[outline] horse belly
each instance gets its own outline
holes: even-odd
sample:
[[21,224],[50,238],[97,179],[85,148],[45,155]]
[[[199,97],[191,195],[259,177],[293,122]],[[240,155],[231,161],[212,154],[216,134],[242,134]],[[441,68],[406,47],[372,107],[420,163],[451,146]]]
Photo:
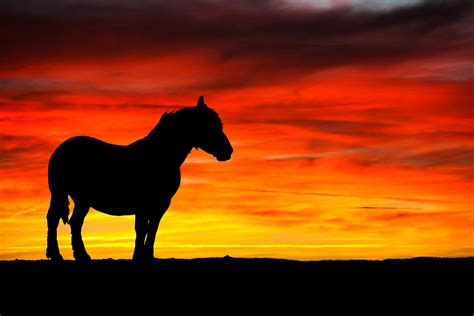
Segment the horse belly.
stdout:
[[98,211],[111,215],[131,215],[135,214],[134,199],[130,196],[130,192],[126,192],[123,190],[110,190],[110,187],[109,190],[97,190],[91,193],[90,203],[92,207]]
[[119,206],[115,207],[116,206],[110,206],[92,205],[92,207],[96,210],[109,215],[121,216],[128,215],[134,215],[135,211],[131,208],[124,208],[123,206]]

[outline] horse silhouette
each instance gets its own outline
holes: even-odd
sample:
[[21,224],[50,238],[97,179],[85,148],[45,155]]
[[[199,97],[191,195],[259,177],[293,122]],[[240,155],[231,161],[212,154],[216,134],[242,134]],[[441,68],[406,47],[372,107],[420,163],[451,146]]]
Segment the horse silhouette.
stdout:
[[[199,148],[212,155],[219,161],[230,160],[233,149],[223,130],[223,126],[218,114],[204,103],[204,99],[201,95],[196,106],[182,108],[177,111],[163,114],[158,124],[147,136],[126,146],[110,144],[95,138],[84,136],[70,138],[57,147],[50,158],[48,172],[49,187],[51,194],[50,206],[47,215],[48,231],[46,256],[52,260],[62,260],[57,241],[57,228],[61,219],[71,227],[71,241],[75,260],[82,261],[92,260],[85,248],[81,233],[82,225],[90,207],[109,215],[135,215],[135,226],[136,236],[133,260],[153,260],[154,242],[160,220],[170,205],[171,199],[179,188],[181,176],[180,167],[193,148]],[[74,202],[74,211],[69,221],[68,195]]]

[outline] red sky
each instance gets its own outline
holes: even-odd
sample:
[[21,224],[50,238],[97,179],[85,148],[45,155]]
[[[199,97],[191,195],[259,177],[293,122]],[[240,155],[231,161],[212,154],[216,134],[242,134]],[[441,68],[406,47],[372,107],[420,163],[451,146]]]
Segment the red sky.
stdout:
[[[47,165],[50,154],[63,140],[76,135],[88,135],[125,145],[149,133],[164,112],[193,104],[201,94],[220,115],[235,151],[232,160],[222,164],[200,151],[193,151],[183,166],[183,182],[157,233],[156,257],[242,256],[311,259],[412,257],[417,256],[474,256],[473,164],[474,156],[473,76],[474,72],[474,9],[471,1],[377,1],[370,6],[362,1],[281,1],[273,0],[257,1],[91,1],[34,0],[0,3],[0,259],[43,259],[47,233],[45,217],[49,200]],[[131,258],[134,236],[132,217],[111,217],[92,210],[86,219],[83,236],[92,258]],[[66,258],[71,258],[68,226],[59,226],[61,249]]]

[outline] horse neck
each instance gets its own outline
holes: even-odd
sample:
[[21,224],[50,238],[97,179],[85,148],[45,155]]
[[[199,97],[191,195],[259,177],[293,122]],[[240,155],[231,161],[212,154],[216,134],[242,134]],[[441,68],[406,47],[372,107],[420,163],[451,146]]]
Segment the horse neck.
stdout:
[[142,144],[141,148],[145,148],[146,154],[159,160],[164,161],[173,165],[181,166],[189,154],[193,147],[190,143],[183,139],[176,138],[169,135],[162,135],[165,133],[155,134],[150,134],[138,142]]

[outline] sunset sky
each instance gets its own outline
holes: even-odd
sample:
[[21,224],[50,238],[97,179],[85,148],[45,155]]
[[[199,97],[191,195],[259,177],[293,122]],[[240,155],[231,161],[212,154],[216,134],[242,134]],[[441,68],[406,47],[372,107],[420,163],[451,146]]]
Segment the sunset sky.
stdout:
[[[160,226],[154,256],[184,258],[218,256],[291,258],[296,259],[377,259],[422,256],[474,256],[474,95],[474,2],[470,0],[431,1],[295,0],[199,0],[162,1],[158,0],[9,0],[0,2],[0,259],[45,259],[46,237],[46,214],[49,203],[47,180],[47,162],[55,147],[70,136],[87,135],[124,145],[147,135],[164,112],[195,104],[198,97],[204,94],[207,104],[219,113],[235,151],[232,160],[222,163],[201,151],[193,150],[182,168],[183,182]],[[134,244],[134,217],[114,217],[90,210],[82,232],[89,254],[94,258],[131,258]],[[69,225],[59,224],[59,240],[63,257],[72,259]]]

